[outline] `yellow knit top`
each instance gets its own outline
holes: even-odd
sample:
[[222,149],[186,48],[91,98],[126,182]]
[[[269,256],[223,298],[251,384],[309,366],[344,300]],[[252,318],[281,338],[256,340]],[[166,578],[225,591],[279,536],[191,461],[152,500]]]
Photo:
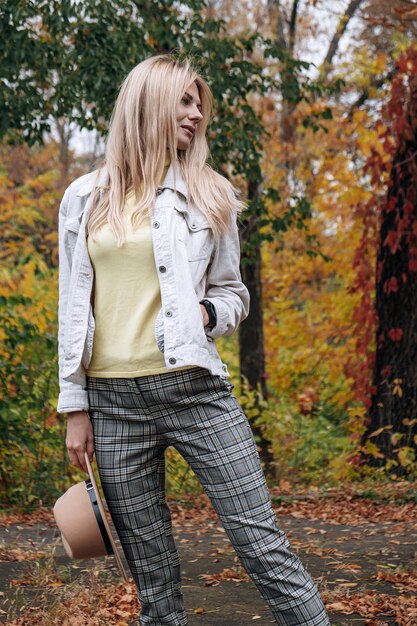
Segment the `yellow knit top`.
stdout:
[[[122,247],[117,247],[117,242],[108,224],[99,229],[95,240],[88,238],[87,245],[95,276],[94,303],[95,328],[92,358],[86,373],[90,376],[103,378],[118,377],[135,377],[168,372],[162,355],[157,346],[154,334],[155,319],[161,307],[160,288],[154,259],[150,219],[146,218],[136,227],[132,226],[131,215],[135,207],[135,196],[132,190],[127,196],[122,218],[126,234],[126,240]],[[164,179],[170,164],[165,163]]]

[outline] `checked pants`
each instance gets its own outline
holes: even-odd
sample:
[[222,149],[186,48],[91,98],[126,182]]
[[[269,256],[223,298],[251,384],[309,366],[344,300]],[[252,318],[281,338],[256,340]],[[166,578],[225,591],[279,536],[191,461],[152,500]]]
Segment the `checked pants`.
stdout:
[[250,426],[231,390],[232,384],[200,367],[156,375],[133,378],[87,378],[87,383],[96,459],[105,497],[136,585],[141,605],[140,625],[157,625],[186,626],[187,621],[182,599],[179,557],[173,540],[170,512],[165,499],[165,471],[164,452],[169,445],[175,447],[196,473],[211,501],[243,566],[268,604],[277,623],[282,626],[326,626],[330,624],[317,589],[298,558],[292,553],[286,536],[278,527]]

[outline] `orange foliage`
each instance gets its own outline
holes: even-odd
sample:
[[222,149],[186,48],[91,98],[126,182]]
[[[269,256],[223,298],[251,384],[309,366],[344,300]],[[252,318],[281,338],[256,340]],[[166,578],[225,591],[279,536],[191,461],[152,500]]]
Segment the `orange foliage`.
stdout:
[[[280,396],[289,394],[295,400],[310,389],[336,409],[345,410],[354,399],[350,377],[345,373],[348,362],[355,350],[356,341],[352,317],[360,295],[349,289],[355,278],[353,264],[354,256],[362,235],[362,225],[354,211],[358,203],[367,201],[373,192],[365,182],[361,169],[355,162],[362,162],[376,139],[376,132],[370,129],[368,115],[358,110],[349,121],[341,108],[334,111],[334,119],[327,122],[328,132],[314,133],[299,127],[297,133],[297,143],[291,147],[296,165],[294,174],[297,184],[308,196],[311,206],[308,222],[309,233],[315,236],[322,254],[331,260],[327,262],[320,254],[312,258],[306,253],[311,246],[304,233],[294,229],[285,235],[282,251],[276,252],[272,243],[264,246],[264,298],[268,371],[271,388]],[[283,188],[283,205],[290,201],[288,184],[280,177],[278,164],[287,148],[270,142],[266,166],[269,180]],[[308,111],[301,111],[297,114],[301,117]]]
[[[36,318],[41,325],[40,331],[44,331],[54,317],[54,313],[49,309],[46,313],[45,304],[50,303],[55,290],[54,273],[57,263],[57,211],[65,184],[60,175],[57,145],[52,142],[41,149],[31,149],[22,145],[12,147],[4,145],[0,147],[0,255],[2,270],[0,276],[0,295],[7,297],[18,293],[32,299],[35,309],[22,308],[20,312],[25,319],[32,320]],[[42,309],[45,313],[45,319],[36,317]]]
[[50,451],[61,435],[56,425],[56,410],[57,380],[56,369],[57,253],[56,216],[64,182],[61,178],[57,146],[52,143],[42,148],[30,149],[26,146],[0,146],[0,315],[1,319],[0,344],[0,362],[2,373],[0,385],[0,499],[7,503],[15,503],[24,499],[26,505],[36,500],[35,491],[41,499],[47,491],[55,490],[54,481],[45,482],[42,473],[47,465],[61,462],[58,456]]

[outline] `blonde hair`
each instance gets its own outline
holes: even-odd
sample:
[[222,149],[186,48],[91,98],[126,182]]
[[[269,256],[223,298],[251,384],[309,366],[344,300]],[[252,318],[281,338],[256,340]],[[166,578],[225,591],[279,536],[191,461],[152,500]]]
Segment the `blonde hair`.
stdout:
[[[132,216],[132,223],[136,225],[153,210],[157,188],[162,177],[168,151],[175,172],[180,171],[187,186],[189,198],[205,215],[216,237],[225,233],[238,212],[246,205],[238,199],[236,190],[228,180],[213,170],[206,162],[209,152],[205,135],[211,112],[213,94],[204,79],[192,68],[189,60],[180,61],[168,55],[158,55],[145,60],[133,68],[122,84],[111,118],[105,153],[105,164],[108,174],[107,184],[100,188],[94,187],[92,206],[88,222],[88,231],[92,238],[107,221],[120,247],[126,239],[121,218],[127,192],[133,190],[138,200]],[[177,150],[177,139],[176,108],[187,90],[194,81],[199,89],[203,119],[198,123],[194,137],[187,150]]]

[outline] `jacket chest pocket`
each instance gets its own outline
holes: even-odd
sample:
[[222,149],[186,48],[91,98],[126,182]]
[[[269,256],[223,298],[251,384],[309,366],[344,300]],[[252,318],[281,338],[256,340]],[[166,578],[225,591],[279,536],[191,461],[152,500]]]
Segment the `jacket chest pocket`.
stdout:
[[80,226],[82,217],[80,214],[80,216],[68,218],[65,222],[65,230],[69,233],[73,233],[77,235],[80,229]]
[[68,218],[65,222],[64,226],[65,230],[65,236],[69,241],[77,239],[81,224],[81,216],[75,217]]
[[193,215],[185,212],[183,215],[186,226],[182,228],[179,238],[186,246],[188,259],[189,262],[204,260],[211,256],[213,249],[213,236],[212,231],[208,222],[204,217]]
[[77,217],[73,217],[69,218],[65,221],[64,228],[64,243],[67,250],[73,252],[75,247],[80,229],[81,221],[81,216]]

